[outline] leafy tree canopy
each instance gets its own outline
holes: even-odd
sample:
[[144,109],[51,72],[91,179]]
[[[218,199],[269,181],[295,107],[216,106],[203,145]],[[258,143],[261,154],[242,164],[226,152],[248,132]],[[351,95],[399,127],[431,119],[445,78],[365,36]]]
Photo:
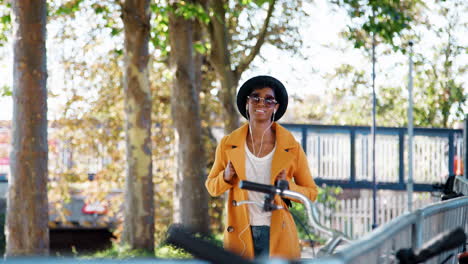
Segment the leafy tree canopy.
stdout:
[[7,41],[8,41],[8,37],[11,33],[11,5],[10,1],[0,0],[0,47],[4,46]]
[[390,44],[394,50],[403,49],[400,47],[401,41],[397,41],[405,30],[409,30],[420,18],[420,11],[424,1],[416,0],[405,1],[385,0],[332,0],[332,3],[346,9],[349,16],[352,20],[352,24],[347,26],[347,30],[342,34],[354,43],[355,48],[361,48],[370,49],[370,38],[373,33],[377,37],[379,42]]

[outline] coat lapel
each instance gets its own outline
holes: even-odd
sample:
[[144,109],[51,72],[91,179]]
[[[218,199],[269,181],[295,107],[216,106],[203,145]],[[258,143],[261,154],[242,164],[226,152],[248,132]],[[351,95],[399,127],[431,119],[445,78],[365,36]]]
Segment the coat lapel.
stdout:
[[270,178],[271,184],[274,184],[277,175],[284,169],[288,168],[290,163],[294,159],[294,155],[289,151],[296,146],[294,137],[284,128],[278,124],[274,122],[274,128],[276,132],[276,149],[275,153],[273,157],[271,171],[271,176]]
[[248,126],[249,125],[245,124],[233,132],[230,136],[226,143],[228,145],[228,149],[226,151],[227,156],[233,165],[236,172],[240,180],[246,180],[245,169],[245,141],[247,136]]

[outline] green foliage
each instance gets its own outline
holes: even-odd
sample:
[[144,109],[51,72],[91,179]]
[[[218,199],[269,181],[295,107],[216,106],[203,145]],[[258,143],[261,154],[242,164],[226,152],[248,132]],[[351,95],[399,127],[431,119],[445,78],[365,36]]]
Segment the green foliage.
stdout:
[[110,13],[110,11],[108,7],[104,5],[96,3],[95,2],[92,6],[92,7],[94,10],[96,14],[106,13]]
[[208,49],[206,45],[207,44],[201,43],[194,43],[194,50],[199,53],[202,54],[207,54]]
[[334,0],[333,3],[347,10],[348,15],[352,18],[353,24],[348,26],[348,31],[343,34],[354,43],[355,48],[370,48],[366,44],[370,42],[369,38],[373,34],[381,40],[377,41],[389,44],[396,50],[402,48],[397,44],[395,44],[395,38],[400,35],[405,30],[409,30],[413,22],[418,19],[419,8],[424,4],[420,0],[402,1],[386,0],[374,1],[352,0]]
[[[268,7],[267,3],[271,3],[271,0],[249,0],[245,1],[233,1],[232,6],[226,10],[226,22],[229,44],[229,52],[232,64],[231,68],[235,68],[245,59],[246,51],[251,51],[257,40],[265,22],[266,12]],[[303,5],[310,0],[300,1],[277,0],[274,3],[274,9],[267,28],[264,43],[267,43],[280,50],[296,56],[301,56],[301,48],[303,44],[303,38],[300,33],[300,28],[309,16]]]
[[0,19],[0,22],[3,24],[7,23],[11,23],[11,17],[8,13],[7,15],[3,15]]
[[177,16],[181,16],[185,18],[186,19],[196,19],[205,24],[208,24],[210,19],[208,14],[202,6],[198,3],[193,3],[186,1],[177,1],[176,4],[168,7],[169,11],[174,12]]
[[415,53],[415,67],[414,86],[419,89],[415,89],[414,97],[416,102],[414,111],[415,121],[418,126],[449,127],[458,120],[464,120],[468,106],[468,94],[466,91],[466,81],[463,79],[466,75],[468,68],[463,58],[467,48],[461,40],[464,36],[458,37],[458,32],[463,32],[467,25],[467,21],[463,19],[465,12],[468,8],[467,2],[462,0],[453,0],[455,1],[441,2],[434,11],[442,18],[443,23],[438,23],[430,24],[429,30],[440,39],[431,45],[432,50],[431,57],[424,53]]
[[105,21],[104,28],[110,29],[110,35],[113,37],[120,36],[123,31],[123,25],[118,18],[121,17],[120,10],[120,6],[114,2],[107,3],[102,1],[98,1],[95,3],[91,4],[91,8],[98,17],[101,17]]
[[0,0],[0,47],[3,47],[8,41],[8,37],[11,33],[11,14],[12,10],[11,5],[9,1]]
[[[160,258],[177,258],[175,259],[184,258],[193,258],[193,256],[189,253],[184,250],[174,246],[163,243],[161,243],[159,247],[155,250],[156,256]],[[195,234],[194,236],[199,239],[201,239],[215,246],[222,248],[223,246],[222,238],[223,234],[219,233],[214,235],[213,234],[206,236],[207,235]]]
[[217,234],[203,235],[197,234],[196,237],[200,238],[214,245],[219,247],[223,247],[223,234],[221,233],[215,233]]
[[[179,1],[172,5],[167,5],[166,1],[158,1],[160,2],[150,4],[150,8],[154,15],[152,22],[150,42],[160,55],[161,59],[165,59],[169,54],[170,49],[169,46],[169,12],[174,12],[175,15],[184,17],[185,19],[192,20],[197,20],[204,24],[209,23],[209,15],[199,3],[193,3],[186,1]],[[199,54],[207,54],[207,48],[206,43],[194,43],[194,48]]]
[[[461,18],[466,7],[466,1],[457,0],[448,2],[438,2],[433,10],[427,10],[423,15],[431,18],[420,28],[421,40],[414,42],[428,42],[423,39],[424,35],[437,36],[437,41],[429,42],[428,50],[421,50],[422,46],[417,44],[413,58],[414,63],[413,94],[414,124],[419,127],[450,127],[455,123],[464,119],[468,106],[465,77],[468,68],[462,60],[467,48],[460,40],[460,33],[467,25]],[[323,112],[330,114],[321,116],[321,122],[329,124],[364,125],[371,125],[371,82],[369,73],[350,64],[345,64],[336,68],[333,72],[325,75],[329,81],[327,95],[317,106],[302,115],[311,116],[317,116]],[[406,73],[396,80],[388,75],[388,71],[378,72],[379,80],[376,87],[377,103],[376,107],[377,115],[377,124],[383,126],[405,126],[407,122],[407,112],[408,104],[407,93],[408,77]],[[408,65],[405,58],[404,62],[397,62],[389,69],[407,69]],[[386,50],[379,59],[383,60],[384,55],[392,55],[396,53]],[[409,35],[404,37],[408,39]]]
[[167,245],[163,245],[156,248],[155,253],[156,257],[161,258],[180,259],[185,259],[194,258],[191,254],[181,249],[173,246]]
[[[114,242],[111,248],[88,255],[81,256],[81,258],[86,259],[94,259],[99,258],[110,259],[121,259],[144,258],[150,258],[157,257],[155,258],[176,259],[190,259],[194,257],[191,254],[182,249],[168,244],[162,243],[156,248],[154,253],[149,251],[141,250],[133,250],[128,246],[119,244]],[[217,235],[206,236],[196,235],[196,237],[200,238],[219,247],[222,247],[222,234]]]
[[[321,243],[325,242],[325,240],[315,233],[311,226],[308,224],[308,220],[305,209],[303,205],[299,203],[293,203],[293,207],[289,209],[293,215],[295,219],[296,225],[298,230],[299,238],[305,240],[311,239],[311,240],[320,242]],[[316,202],[322,204],[326,208],[328,208],[331,213],[336,209],[337,203],[337,196],[343,192],[342,187],[329,186],[323,185],[319,190],[318,196]],[[328,217],[332,217],[329,214]]]
[[464,84],[455,80],[455,76],[444,76],[443,72],[438,74],[432,70],[423,71],[417,72],[415,78],[415,85],[421,88],[415,91],[415,97],[419,101],[415,104],[414,113],[416,125],[430,127],[449,127],[453,120],[463,120],[466,113],[464,109],[467,105],[468,99],[468,95],[465,91]]
[[[73,30],[71,27],[78,18],[86,17],[89,21],[86,28],[87,32],[86,36],[94,40],[87,41],[91,44],[97,39],[104,39],[102,34],[107,34],[112,38],[117,38],[121,43],[121,39],[123,30],[123,24],[121,18],[121,10],[119,1],[82,0],[70,0],[68,1],[50,1],[48,7],[48,19],[49,23],[55,22],[63,27],[62,35],[70,38],[73,34]],[[119,46],[114,48],[118,50]]]
[[311,226],[308,223],[308,218],[306,214],[305,208],[302,204],[298,203],[293,203],[293,206],[289,209],[294,218],[296,225],[298,233],[299,238],[302,240],[309,240],[323,242],[323,239],[320,238],[318,234],[314,233]]
[[150,38],[150,42],[156,50],[161,53],[160,57],[164,58],[168,56],[169,52],[169,26],[168,11],[168,7],[161,3],[151,3],[150,8],[154,15],[152,17]]
[[111,258],[112,259],[121,259],[144,258],[150,258],[155,256],[153,252],[151,252],[143,250],[133,250],[127,245],[122,245],[115,243],[113,243],[112,247],[106,250],[94,253],[95,254],[81,256],[83,257],[80,258],[87,259],[96,259],[103,258],[107,259]]
[[1,87],[0,90],[0,97],[12,96],[12,92],[11,87],[4,85],[6,86]]
[[73,14],[79,10],[80,8],[80,4],[85,0],[70,0],[57,7],[57,9],[52,11],[53,13],[50,15],[58,15],[56,16],[65,15],[69,15]]
[[[371,106],[370,80],[364,70],[358,69],[350,64],[344,64],[337,67],[334,72],[326,75],[330,89],[326,91],[326,99],[317,102],[316,109],[325,109],[326,115],[322,116],[321,121],[327,124],[352,125],[371,125]],[[399,86],[382,85],[378,89],[376,106],[377,118],[377,123],[382,126],[401,126],[405,124],[406,116],[406,100],[405,102],[403,87]]]
[[252,1],[259,7],[260,7],[266,3],[270,3],[273,1],[271,0],[254,0],[256,1]]
[[[63,115],[55,123],[55,128],[51,136],[73,153],[73,166],[67,169],[59,162],[54,162],[51,166],[50,176],[55,180],[50,182],[49,198],[52,204],[60,206],[60,201],[73,190],[77,191],[86,197],[88,201],[107,201],[109,205],[108,218],[117,219],[117,224],[122,222],[122,211],[123,195],[115,195],[115,191],[124,189],[125,176],[124,121],[124,112],[123,108],[124,100],[122,85],[123,76],[119,64],[123,58],[113,50],[109,50],[107,54],[103,54],[95,59],[82,62],[75,56],[63,64],[67,70],[64,79],[73,79],[77,82],[85,80],[85,85],[79,90],[72,88],[77,84],[68,82],[57,93],[64,93],[69,97],[62,110]],[[151,90],[153,98],[152,121],[154,125],[152,129],[153,151],[153,181],[157,190],[155,194],[156,240],[161,240],[167,227],[172,223],[173,171],[174,167],[172,146],[173,142],[173,136],[172,122],[170,116],[170,81],[167,68],[153,60],[149,66]],[[96,179],[92,182],[87,181],[86,175],[89,171],[96,173]],[[50,149],[51,160],[57,161],[57,156],[59,149]],[[122,228],[121,224],[114,230],[114,235],[119,238]],[[95,164],[103,164],[96,168]]]
[[116,36],[120,34],[123,30],[119,28],[111,28],[111,34],[112,36]]
[[337,196],[343,192],[343,190],[341,187],[324,185],[319,188],[319,190],[317,199],[317,203],[321,203],[322,204],[326,207],[332,209],[336,209]]

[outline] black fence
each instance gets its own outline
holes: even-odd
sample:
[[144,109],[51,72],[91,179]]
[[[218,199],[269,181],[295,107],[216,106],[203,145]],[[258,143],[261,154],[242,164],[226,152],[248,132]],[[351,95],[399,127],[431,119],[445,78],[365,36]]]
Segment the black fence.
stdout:
[[[308,157],[310,167],[317,184],[323,184],[339,186],[346,188],[373,188],[371,169],[371,128],[363,126],[342,126],[291,124],[281,124],[293,133],[302,146]],[[414,191],[433,191],[433,183],[443,183],[449,175],[454,175],[460,172],[463,165],[463,157],[467,147],[464,143],[462,129],[420,128],[414,128],[413,171]],[[407,166],[407,128],[385,127],[376,127],[376,176],[378,189],[406,190]]]

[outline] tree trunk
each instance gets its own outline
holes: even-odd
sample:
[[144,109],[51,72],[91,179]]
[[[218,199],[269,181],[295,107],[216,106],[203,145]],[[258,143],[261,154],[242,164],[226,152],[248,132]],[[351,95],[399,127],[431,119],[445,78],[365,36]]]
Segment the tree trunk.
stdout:
[[211,7],[214,11],[214,15],[211,20],[210,37],[210,41],[212,45],[210,60],[216,72],[217,77],[221,84],[221,90],[220,97],[223,107],[223,114],[225,133],[228,134],[239,127],[239,115],[236,106],[236,90],[240,76],[236,76],[235,72],[231,68],[231,63],[230,54],[228,48],[228,35],[225,18],[226,16],[226,12],[223,1],[211,1]]
[[[180,223],[196,232],[208,233],[209,228],[208,205],[207,193],[204,187],[204,183],[206,178],[201,125],[198,87],[195,67],[193,46],[194,22],[185,19],[170,12],[169,17],[169,33],[171,49],[171,67],[174,73],[171,101],[171,111],[175,128],[177,151],[177,169],[175,183],[174,206],[174,222]],[[177,3],[173,3],[173,9],[177,9]]]
[[[236,92],[239,81],[239,78],[235,77],[233,72],[226,69],[217,70],[218,76],[221,81],[221,100],[223,107],[224,113],[223,111],[225,130],[225,134],[229,134],[240,126],[239,116],[240,117],[237,107],[236,96],[237,96]],[[222,66],[218,67],[215,66],[215,68],[222,68]]]
[[133,249],[144,249],[154,251],[154,233],[155,229],[154,212],[154,196],[152,174],[151,114],[151,96],[148,71],[148,43],[150,35],[150,17],[149,0],[126,0],[122,9],[125,37],[125,62],[124,81],[126,125],[126,152],[127,160],[124,221],[123,243],[127,244]]
[[210,35],[211,48],[210,61],[214,68],[221,85],[221,90],[220,97],[223,107],[223,117],[225,121],[225,133],[227,134],[239,127],[239,115],[237,110],[236,97],[236,92],[239,81],[242,74],[258,54],[265,41],[276,1],[274,0],[269,1],[269,5],[267,15],[263,21],[263,25],[255,38],[255,45],[249,48],[251,50],[243,52],[247,55],[241,57],[237,65],[232,65],[231,54],[229,50],[229,42],[232,38],[230,31],[226,24],[226,8],[229,6],[227,1],[215,0],[209,1],[210,10],[206,9],[210,15],[210,22],[206,28]]
[[13,126],[13,148],[11,154],[11,175],[9,186],[7,202],[6,239],[7,244],[6,251],[6,256],[48,255],[49,251],[48,209],[47,184],[48,172],[47,168],[48,156],[47,131],[47,90],[46,83],[47,77],[46,54],[46,0],[28,1],[13,1],[14,29],[14,41]]

